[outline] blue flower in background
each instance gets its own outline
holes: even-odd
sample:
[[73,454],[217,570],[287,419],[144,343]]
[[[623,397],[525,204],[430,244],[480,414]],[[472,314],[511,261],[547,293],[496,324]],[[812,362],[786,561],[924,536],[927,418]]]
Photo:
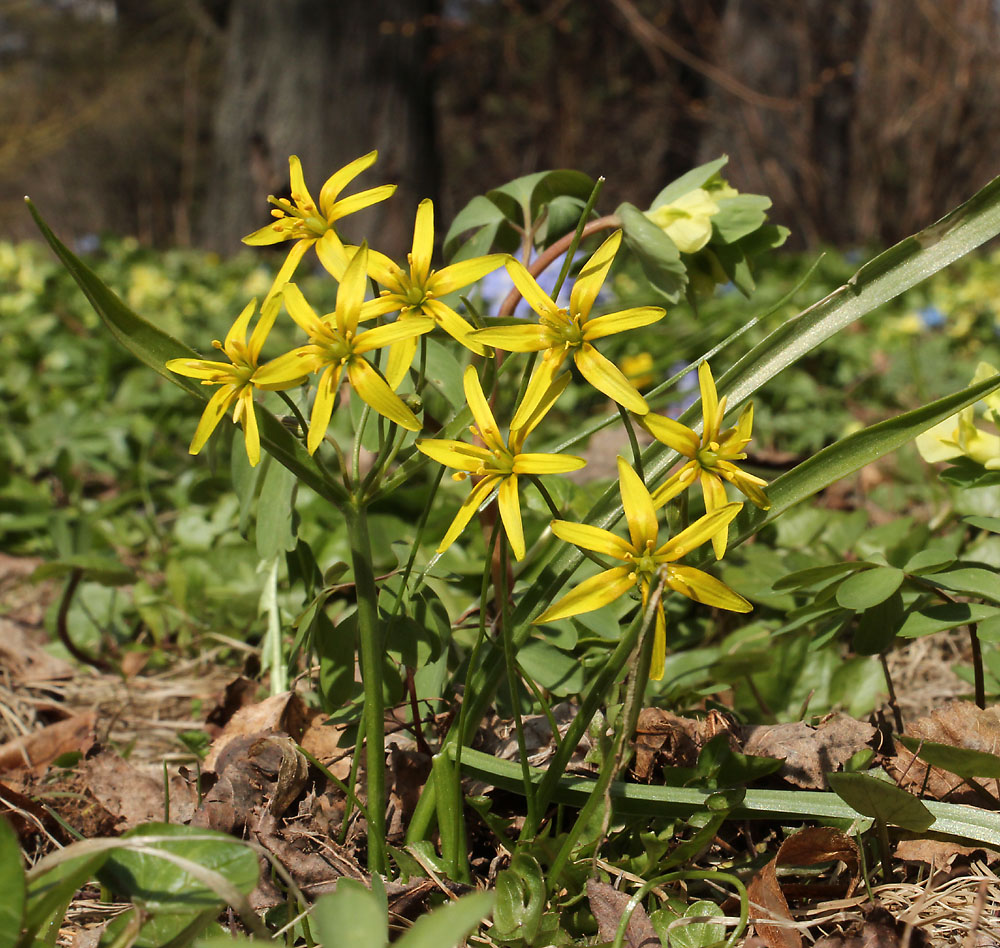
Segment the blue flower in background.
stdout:
[[923,323],[926,328],[938,328],[945,324],[946,318],[945,314],[936,306],[932,305],[928,305],[919,310],[918,314]]

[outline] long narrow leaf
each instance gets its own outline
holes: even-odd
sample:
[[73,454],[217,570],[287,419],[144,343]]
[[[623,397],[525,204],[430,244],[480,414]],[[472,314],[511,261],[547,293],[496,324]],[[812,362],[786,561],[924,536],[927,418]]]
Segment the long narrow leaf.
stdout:
[[[202,358],[199,354],[128,308],[112,290],[59,240],[45,222],[31,201],[27,200],[27,205],[42,235],[77,283],[109,331],[120,344],[140,361],[202,401],[207,401],[211,392],[197,381],[169,372],[164,365],[172,358]],[[347,495],[339,484],[325,477],[303,446],[270,412],[258,404],[257,411],[262,446],[275,458],[315,491],[337,505],[342,503]]]
[[1000,373],[978,384],[971,386],[919,408],[875,424],[852,434],[823,449],[771,483],[768,490],[771,507],[767,512],[746,504],[736,521],[737,543],[746,539],[789,508],[864,466],[894,451],[924,431],[1000,387]]

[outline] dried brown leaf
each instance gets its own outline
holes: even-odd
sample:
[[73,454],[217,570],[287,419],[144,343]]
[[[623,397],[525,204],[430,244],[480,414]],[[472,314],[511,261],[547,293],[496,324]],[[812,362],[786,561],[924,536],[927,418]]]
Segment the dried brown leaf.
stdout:
[[804,722],[775,725],[752,726],[744,730],[744,753],[750,755],[783,758],[785,762],[779,774],[789,782],[804,789],[826,789],[825,774],[840,769],[854,754],[868,746],[877,732],[874,727],[843,714],[834,714],[824,718],[816,729]]
[[258,736],[269,733],[284,733],[297,742],[301,739],[308,717],[307,710],[301,698],[293,692],[285,692],[256,703],[241,707],[234,713],[212,745],[203,765],[204,769],[221,773],[217,764],[227,745],[233,740],[250,735]]
[[[599,939],[604,942],[610,942],[614,940],[623,915],[630,900],[630,896],[606,883],[591,879],[587,881],[586,889],[591,910],[599,926]],[[623,944],[629,948],[660,948],[660,940],[643,906],[639,902],[632,912],[626,927]]]
[[[84,761],[81,768],[88,789],[102,806],[119,822],[115,829],[123,831],[144,823],[164,819],[166,804],[164,782],[144,774],[112,751],[103,750],[95,756]],[[173,776],[169,782],[169,821],[187,823],[193,816],[197,802],[195,788],[179,777]]]
[[24,737],[12,740],[0,745],[0,772],[9,770],[28,769],[40,772],[59,756],[76,751],[83,752],[95,742],[96,712],[92,710],[77,714],[44,727]]
[[757,934],[769,948],[802,948],[802,940],[798,931],[784,923],[791,923],[792,919],[787,902],[776,877],[776,860],[770,860],[753,878],[748,888],[748,895],[750,903],[750,916]]

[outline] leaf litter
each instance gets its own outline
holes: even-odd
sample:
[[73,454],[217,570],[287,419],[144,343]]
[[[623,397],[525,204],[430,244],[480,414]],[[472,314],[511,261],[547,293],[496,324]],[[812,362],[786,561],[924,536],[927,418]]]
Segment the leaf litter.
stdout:
[[[364,817],[297,748],[302,747],[339,781],[350,780],[353,737],[290,693],[257,701],[257,683],[214,667],[211,654],[174,664],[169,673],[150,674],[141,667],[129,678],[67,666],[34,644],[41,616],[36,611],[16,647],[3,653],[0,727],[0,803],[33,860],[70,840],[60,819],[89,836],[113,835],[164,816],[167,797],[170,821],[218,828],[251,839],[283,865],[310,899],[334,888],[339,877],[364,880]],[[759,838],[727,823],[729,830],[704,848],[696,864],[710,868],[721,854],[746,844],[778,854],[760,867],[749,884],[757,931],[745,940],[747,945],[895,946],[1000,943],[1000,881],[990,867],[997,854],[934,839],[901,839],[894,852],[899,878],[870,889],[875,902],[856,892],[858,871],[854,841],[828,828],[809,828],[784,838],[776,825]],[[861,722],[842,714],[791,724],[742,727],[718,709],[687,717],[649,707],[640,713],[632,778],[646,783],[662,783],[664,768],[694,768],[705,745],[720,736],[734,753],[781,759],[781,769],[753,786],[824,789],[826,773],[841,769],[854,755],[867,749],[905,787],[928,798],[963,799],[962,780],[920,760],[890,737],[883,721]],[[909,709],[906,735],[992,754],[1000,745],[1000,713],[956,701],[918,716]],[[431,762],[395,719],[388,721],[389,840],[399,846]],[[73,903],[59,944],[84,948],[123,907],[94,901],[86,888]],[[437,877],[387,885],[390,909],[406,919],[418,917],[432,891],[460,892],[466,888]],[[586,894],[603,939],[612,939],[630,896],[605,883],[591,881]],[[494,717],[483,727],[476,744],[503,759],[518,758],[512,722]],[[525,721],[531,764],[543,767],[555,749],[549,719],[535,715]],[[626,929],[625,944],[647,947],[657,932],[640,904]],[[202,730],[212,738],[204,761],[179,749],[178,734]],[[264,872],[251,901],[259,911],[285,901]],[[469,790],[496,796],[498,813],[514,828],[520,815],[502,810],[511,797],[470,782]],[[593,774],[586,738],[575,751],[567,771]],[[575,714],[575,704],[567,701],[551,709],[561,735]],[[818,865],[804,883],[793,880],[794,866]],[[734,923],[735,902],[728,900],[718,924]],[[601,860],[614,879],[640,879]],[[473,866],[497,866],[497,858],[473,860]],[[60,766],[66,754],[80,757],[74,766]],[[676,918],[672,925],[694,923],[695,919]]]

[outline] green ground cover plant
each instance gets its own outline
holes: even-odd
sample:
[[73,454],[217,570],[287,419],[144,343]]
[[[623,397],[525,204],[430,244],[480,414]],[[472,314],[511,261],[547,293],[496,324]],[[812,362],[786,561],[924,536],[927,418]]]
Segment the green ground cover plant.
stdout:
[[[75,657],[102,662],[139,647],[163,662],[215,635],[253,642],[274,695],[310,669],[297,687],[334,722],[351,725],[357,753],[347,792],[364,807],[371,892],[346,885],[312,912],[324,944],[335,912],[358,913],[358,942],[386,941],[379,879],[432,871],[458,884],[474,884],[467,824],[474,811],[502,848],[489,941],[523,946],[587,938],[599,925],[598,894],[579,907],[600,859],[643,881],[616,932],[620,942],[638,901],[660,886],[651,924],[672,944],[675,920],[717,915],[696,884],[710,877],[737,897],[733,924],[693,922],[685,930],[706,945],[742,936],[751,913],[745,881],[761,865],[737,858],[704,871],[692,862],[731,820],[831,821],[848,835],[836,858],[889,870],[889,834],[931,832],[995,849],[1000,843],[993,821],[977,809],[918,799],[866,770],[872,754],[857,757],[820,792],[755,787],[781,763],[707,741],[693,767],[665,770],[661,787],[627,782],[638,716],[647,704],[701,715],[722,708],[745,724],[794,721],[838,708],[863,718],[887,695],[901,733],[886,657],[899,640],[966,628],[972,693],[980,707],[1000,689],[996,465],[997,313],[990,307],[996,260],[964,257],[1000,231],[997,181],[938,223],[862,265],[834,253],[806,263],[770,263],[786,232],[767,219],[768,198],[734,191],[718,159],[668,184],[644,212],[629,204],[599,215],[600,183],[566,170],[522,177],[473,200],[444,231],[427,200],[417,209],[412,252],[403,263],[341,240],[336,222],[367,204],[392,198],[391,186],[353,190],[374,153],[333,174],[313,199],[296,158],[290,161],[291,197],[271,199],[274,220],[246,240],[288,248],[286,257],[222,262],[179,253],[155,264],[137,246],[113,241],[91,262],[71,252],[30,207],[61,268],[29,246],[0,248],[5,320],[1,534],[9,551],[46,557],[40,576],[66,576],[66,591],[51,625]],[[257,876],[239,869],[239,843],[192,837],[169,825],[143,829],[144,841],[86,848],[29,870],[10,944],[51,943],[66,901],[83,881],[95,877],[138,907],[105,936],[106,944],[183,945],[209,934],[224,903],[258,939],[274,933],[244,905]],[[413,735],[433,751],[433,766],[400,846],[386,844],[385,713],[407,706]],[[918,438],[928,460],[951,462],[939,481],[902,464],[853,510],[818,509],[803,502]],[[404,937],[416,945],[457,941],[489,912],[491,899],[468,896],[451,910],[431,913]],[[544,770],[530,766],[524,720],[569,698],[577,711]],[[168,837],[220,848],[217,884],[183,905],[190,865],[159,851]],[[497,760],[470,747],[491,706],[514,722],[519,762]],[[994,756],[975,759],[916,743],[913,752],[970,782],[994,775]],[[463,775],[512,792],[524,801],[516,819],[464,794]],[[578,479],[605,428],[619,431],[618,457],[602,477]],[[158,899],[119,866],[134,851],[172,896]],[[299,915],[285,936],[314,944],[301,894],[284,878]],[[594,777],[564,773],[579,743],[589,734]],[[2,869],[15,881],[24,870],[8,839]],[[671,886],[685,879],[699,896],[686,903]],[[957,260],[949,279],[918,283]],[[872,530],[873,508],[894,516]],[[93,309],[66,291],[74,280]],[[445,257],[435,268],[435,229]]]

